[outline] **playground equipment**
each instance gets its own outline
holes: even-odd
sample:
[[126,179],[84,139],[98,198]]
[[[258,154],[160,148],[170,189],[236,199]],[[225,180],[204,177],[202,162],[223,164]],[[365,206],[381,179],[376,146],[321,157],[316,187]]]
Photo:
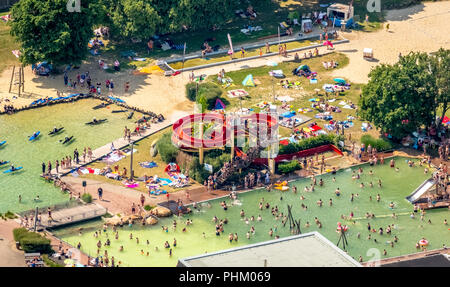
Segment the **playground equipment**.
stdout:
[[24,81],[25,83],[24,76],[24,69],[22,65],[18,68],[17,72],[16,70],[16,66],[13,66],[10,83],[9,89],[9,93],[11,93],[13,86],[16,87],[17,85],[18,93],[19,98],[24,91]]
[[238,140],[247,138],[256,140],[255,146],[268,146],[267,143],[276,142],[277,140],[278,124],[277,117],[267,114],[261,114],[259,113],[247,115],[227,115],[216,113],[203,114],[194,114],[181,118],[173,124],[172,141],[177,147],[185,151],[192,152],[199,152],[199,159],[201,164],[203,164],[203,154],[205,150],[218,149],[222,149],[226,146],[231,147],[231,157],[234,158],[235,144],[236,136]]

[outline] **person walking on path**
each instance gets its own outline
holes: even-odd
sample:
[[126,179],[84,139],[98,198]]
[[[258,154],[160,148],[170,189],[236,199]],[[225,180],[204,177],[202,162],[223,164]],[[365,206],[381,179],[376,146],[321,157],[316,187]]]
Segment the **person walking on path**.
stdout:
[[142,193],[140,197],[141,206],[144,207],[145,201],[145,197]]
[[99,200],[102,201],[103,190],[100,186],[97,191]]
[[66,71],[64,74],[64,85],[67,86],[68,84],[68,76]]

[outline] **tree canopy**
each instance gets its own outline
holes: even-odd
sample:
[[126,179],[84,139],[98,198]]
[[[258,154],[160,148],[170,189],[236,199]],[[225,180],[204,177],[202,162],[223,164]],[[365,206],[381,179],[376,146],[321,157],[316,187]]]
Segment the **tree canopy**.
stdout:
[[103,2],[105,9],[110,16],[110,22],[114,31],[119,35],[126,38],[133,37],[141,39],[147,39],[156,34],[162,34],[182,31],[183,27],[188,27],[193,30],[210,28],[215,24],[219,25],[226,22],[232,16],[235,9],[241,5],[241,0],[218,1],[214,0],[100,0]]
[[11,33],[20,42],[22,49],[21,61],[25,64],[32,64],[46,60],[53,64],[78,63],[86,57],[88,42],[93,35],[93,26],[98,25],[105,25],[110,27],[113,35],[126,39],[134,38],[146,40],[155,35],[182,31],[184,27],[193,30],[211,28],[214,24],[221,25],[231,18],[236,7],[246,8],[247,1],[235,0],[220,1],[214,0],[89,0],[73,1],[81,6],[79,11],[68,11],[68,0],[21,0],[13,6],[11,14],[14,20],[11,24]]
[[21,0],[12,7],[11,13],[14,20],[11,23],[11,33],[20,42],[22,51],[21,62],[25,64],[33,64],[42,61],[48,61],[53,64],[79,63],[86,56],[87,50],[87,44],[93,33],[93,26],[96,22],[99,9],[97,1],[93,0],[86,0],[80,1],[80,12],[69,12],[67,8],[67,0]]
[[429,55],[425,53],[411,53],[406,56],[400,57],[399,61],[393,65],[382,64],[373,69],[369,74],[370,80],[363,90],[360,102],[360,116],[364,119],[371,121],[384,132],[388,133],[397,138],[401,138],[414,131],[421,126],[430,127],[434,121],[437,111],[447,105],[449,97],[448,90],[448,51],[441,50],[435,55]]

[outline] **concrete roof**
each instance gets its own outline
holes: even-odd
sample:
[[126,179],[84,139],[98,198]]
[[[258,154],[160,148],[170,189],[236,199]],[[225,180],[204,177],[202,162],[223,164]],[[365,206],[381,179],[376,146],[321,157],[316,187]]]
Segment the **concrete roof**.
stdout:
[[317,232],[307,233],[288,237],[221,251],[182,259],[179,260],[178,266],[195,267],[264,267],[264,260],[267,260],[267,267],[352,267],[361,266],[359,263],[323,236]]

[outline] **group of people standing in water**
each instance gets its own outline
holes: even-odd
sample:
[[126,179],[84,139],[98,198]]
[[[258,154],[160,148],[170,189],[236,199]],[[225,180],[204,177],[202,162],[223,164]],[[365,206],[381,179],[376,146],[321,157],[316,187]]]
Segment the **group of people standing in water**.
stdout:
[[55,167],[56,174],[60,174],[60,171],[73,168],[74,164],[79,165],[82,159],[82,163],[87,163],[87,160],[92,161],[94,157],[92,149],[89,147],[85,147],[81,156],[81,159],[78,149],[75,149],[73,153],[73,158],[70,156],[63,157],[61,160],[55,160],[54,166],[50,160],[47,164],[44,162],[41,164],[42,168],[42,174],[43,176],[52,174],[53,167]]

